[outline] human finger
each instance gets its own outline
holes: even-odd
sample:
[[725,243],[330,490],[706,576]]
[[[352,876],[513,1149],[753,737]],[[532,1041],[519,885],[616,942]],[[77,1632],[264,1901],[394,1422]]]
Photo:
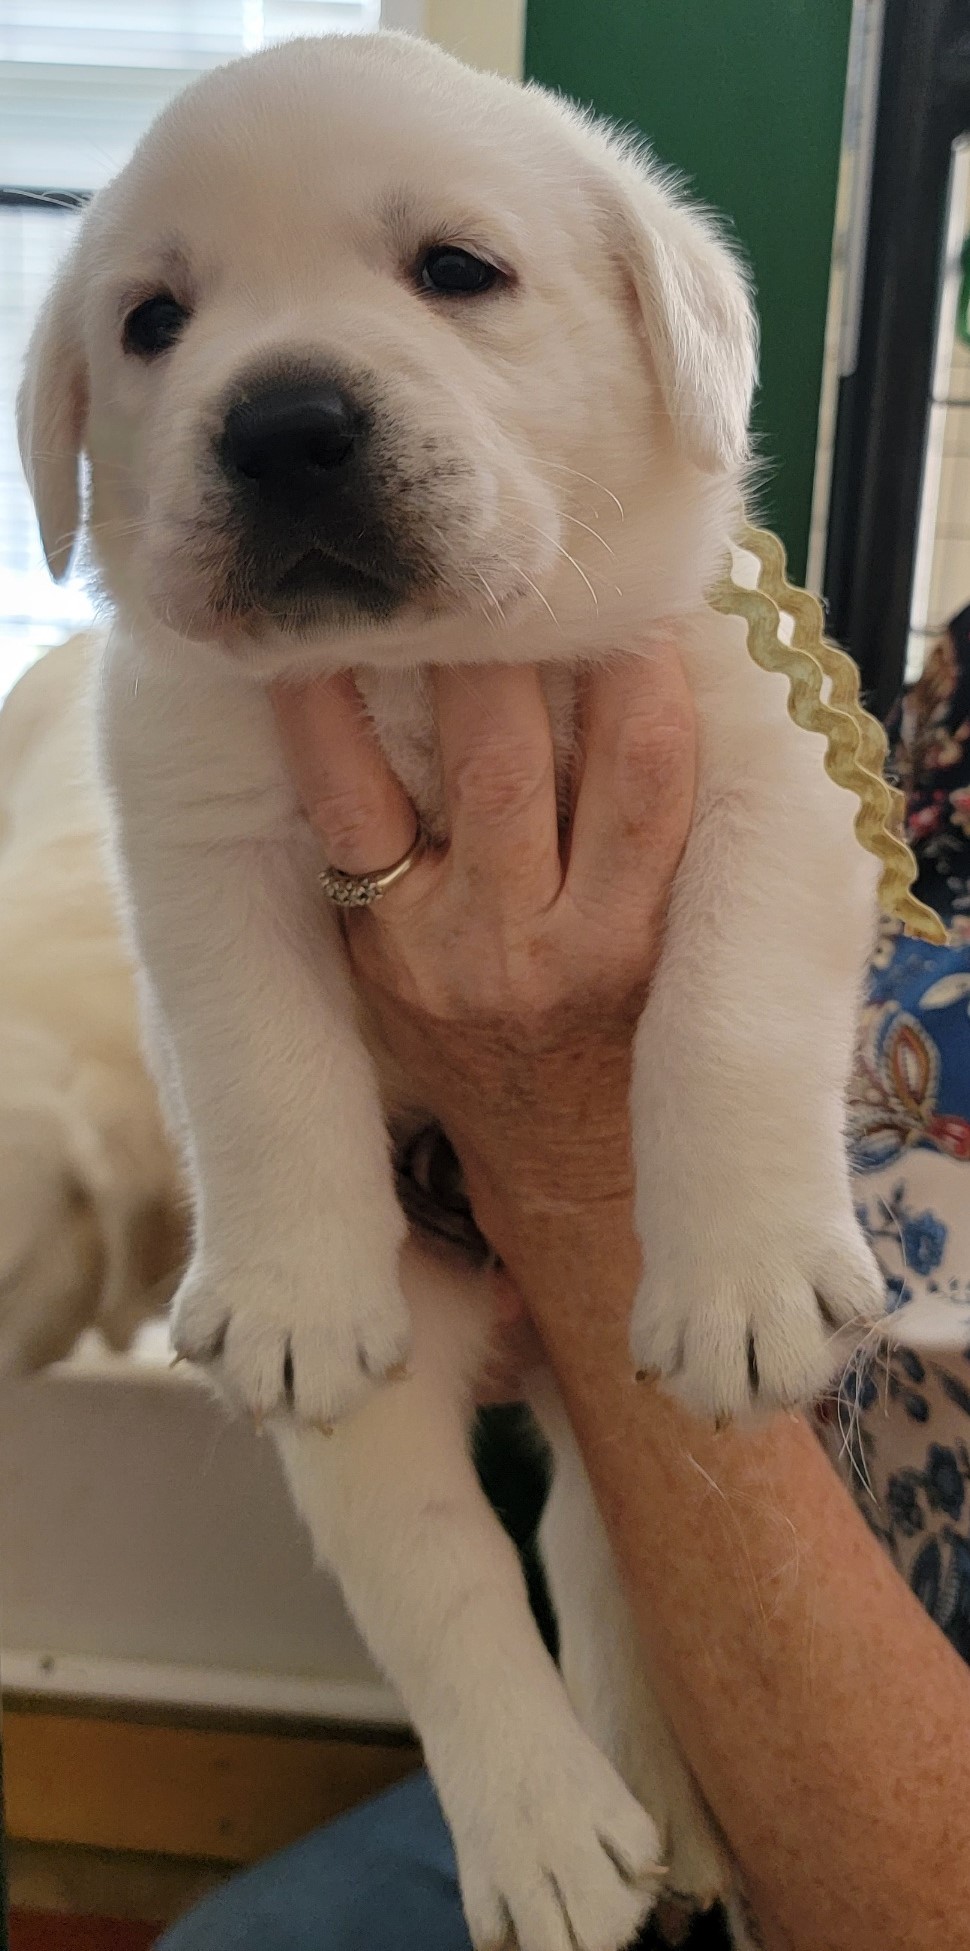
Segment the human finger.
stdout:
[[618,658],[597,669],[586,682],[582,720],[582,757],[566,877],[566,891],[583,912],[601,911],[606,901],[619,922],[626,907],[631,917],[653,914],[658,900],[665,896],[686,842],[693,810],[696,767],[696,723],[692,698],[677,650],[667,643],[648,654]]
[[474,666],[441,670],[436,677],[436,698],[453,872],[466,878],[489,907],[541,912],[555,897],[561,884],[554,753],[551,726],[537,671],[525,666]]
[[360,874],[386,869],[407,853],[415,839],[418,822],[413,805],[385,759],[354,682],[348,672],[298,685],[280,684],[273,687],[272,700],[284,748],[309,823],[319,841],[327,863],[347,873]]

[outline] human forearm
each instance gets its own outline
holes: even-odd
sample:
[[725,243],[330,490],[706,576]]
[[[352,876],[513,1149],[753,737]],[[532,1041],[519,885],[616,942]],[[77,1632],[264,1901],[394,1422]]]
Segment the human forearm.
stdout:
[[[582,773],[565,862],[558,858],[550,730],[534,680],[520,670],[442,673],[436,689],[452,843],[347,925],[349,950],[373,1013],[416,1093],[446,1128],[468,1169],[481,1227],[505,1256],[547,1342],[681,1742],[733,1846],[773,1951],[950,1951],[966,1937],[970,1868],[946,1840],[970,1787],[970,1678],[874,1543],[804,1425],[785,1417],[752,1434],[714,1436],[632,1379],[627,1337],[638,1260],[630,1228],[629,1065],[634,1026],[661,946],[665,905],[690,825],[694,757],[690,696],[671,653],[597,672],[585,695]],[[414,833],[414,815],[395,780],[383,775],[351,698],[317,690],[280,708],[304,798],[328,859],[356,872],[394,859]]]
[[954,1653],[917,1604],[858,1515],[804,1421],[782,1416],[754,1430],[713,1434],[648,1387],[633,1384],[626,1325],[638,1254],[621,1207],[522,1223],[488,1204],[490,1223],[533,1312],[566,1399],[677,1734],[737,1857],[770,1951],[878,1951],[920,1943],[920,1951],[949,1951],[965,1928],[970,1880],[963,1853],[952,1847],[952,1812],[970,1791],[970,1680]]

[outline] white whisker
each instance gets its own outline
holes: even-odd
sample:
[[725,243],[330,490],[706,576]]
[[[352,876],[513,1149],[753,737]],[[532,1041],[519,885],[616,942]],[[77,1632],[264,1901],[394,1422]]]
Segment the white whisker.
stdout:
[[615,505],[619,513],[621,520],[625,519],[625,512],[622,504],[616,494],[601,482],[575,468],[543,458],[537,457],[537,464],[544,467],[551,468],[568,473],[584,481],[607,496]]
[[[558,554],[571,565],[588,589],[593,601],[594,608],[598,614],[599,604],[598,596],[592,583],[581,566],[567,549],[563,545],[553,542]],[[552,537],[547,539],[552,541]]]
[[[472,573],[482,585],[499,619],[504,623],[506,619],[503,607],[484,575],[478,570],[473,568]],[[496,627],[496,618],[490,612],[487,606],[483,605],[480,612],[492,628]]]
[[605,548],[611,558],[615,558],[615,551],[604,536],[589,524],[572,515],[565,514],[563,519],[581,528]]
[[476,568],[473,572],[485,589],[487,594],[495,608],[504,619],[504,613],[501,602],[496,596],[494,591],[483,574]]
[[[615,551],[605,536],[592,526],[574,515],[560,510],[560,519],[571,524],[578,526],[599,543],[611,558],[615,558]],[[527,527],[553,546],[558,546],[553,536],[536,524],[525,522],[520,520],[520,526]],[[519,500],[525,500],[523,496]],[[526,505],[530,505],[526,500]]]
[[562,629],[559,620],[547,599],[543,593],[525,571],[520,568],[516,572],[534,593],[548,613],[557,630]]

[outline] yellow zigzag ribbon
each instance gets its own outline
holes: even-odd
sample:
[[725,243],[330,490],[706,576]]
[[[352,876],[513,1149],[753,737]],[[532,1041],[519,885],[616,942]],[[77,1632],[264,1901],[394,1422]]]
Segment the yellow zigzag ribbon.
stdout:
[[[722,614],[739,615],[747,622],[749,654],[762,669],[783,672],[789,679],[788,713],[799,727],[821,733],[826,737],[825,770],[838,785],[857,794],[860,804],[854,827],[861,845],[883,862],[878,892],[883,911],[899,919],[906,933],[942,946],[949,940],[941,919],[910,892],[918,870],[912,853],[901,837],[903,796],[882,776],[888,749],[884,729],[860,703],[858,668],[846,654],[823,638],[823,608],[813,595],[788,583],[784,549],[779,539],[770,532],[748,527],[737,536],[737,546],[757,557],[762,569],[756,589],[742,589],[728,574],[707,598],[712,608]],[[783,610],[795,620],[792,642],[785,645],[778,632]],[[822,701],[823,681],[829,680],[829,698]]]

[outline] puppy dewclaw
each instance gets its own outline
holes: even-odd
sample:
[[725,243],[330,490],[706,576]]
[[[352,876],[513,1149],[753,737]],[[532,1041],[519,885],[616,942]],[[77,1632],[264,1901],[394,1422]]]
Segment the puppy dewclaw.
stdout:
[[[853,839],[854,799],[824,774],[822,745],[788,720],[785,683],[747,657],[745,623],[705,603],[740,525],[756,326],[743,272],[709,216],[690,209],[646,155],[547,95],[473,73],[423,43],[391,36],[293,42],[206,76],[174,101],[89,212],[35,331],[19,404],[23,453],[53,574],[67,571],[81,517],[80,458],[88,467],[87,550],[115,617],[101,678],[101,745],[134,939],[148,974],[147,1034],[195,1192],[195,1250],[175,1308],[174,1343],[272,1427],[308,1528],[418,1726],[455,1840],[470,1931],[479,1951],[617,1951],[629,1942],[662,1881],[707,1901],[727,1885],[728,1869],[653,1697],[581,1463],[548,1378],[539,1408],[559,1463],[545,1541],[576,1712],[533,1627],[514,1554],[483,1499],[466,1453],[467,1404],[489,1332],[486,1277],[408,1235],[389,1162],[381,1050],[362,1034],[335,908],[284,766],[265,689],[269,679],[353,668],[386,752],[432,837],[446,827],[426,672],[433,664],[524,662],[545,667],[563,769],[571,758],[573,677],[579,662],[677,637],[701,728],[697,803],[660,962],[637,1035],[631,1108],[645,1272],[632,1323],[632,1357],[708,1418],[805,1400],[823,1388],[882,1301],[881,1280],[854,1217],[843,1139],[843,1105],[879,866]],[[383,1383],[408,1358],[409,1380]]]

